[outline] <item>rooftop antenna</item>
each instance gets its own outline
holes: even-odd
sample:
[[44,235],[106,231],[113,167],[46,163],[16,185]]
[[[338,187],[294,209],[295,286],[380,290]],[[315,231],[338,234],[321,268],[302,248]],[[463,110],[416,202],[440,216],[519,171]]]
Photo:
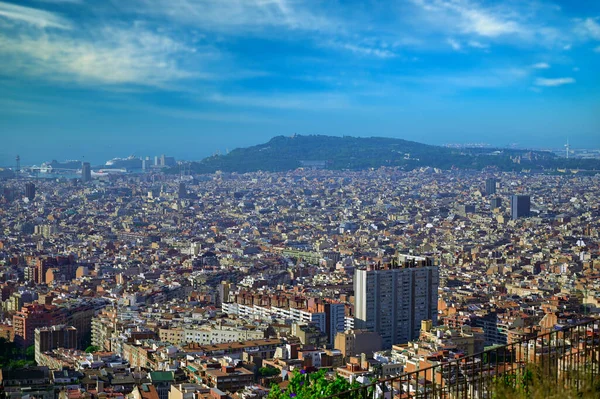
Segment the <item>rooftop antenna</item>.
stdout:
[[16,172],[19,173],[20,171],[20,157],[18,154],[16,157]]
[[567,143],[565,144],[566,154],[566,158],[569,159],[570,146],[569,141],[567,138]]

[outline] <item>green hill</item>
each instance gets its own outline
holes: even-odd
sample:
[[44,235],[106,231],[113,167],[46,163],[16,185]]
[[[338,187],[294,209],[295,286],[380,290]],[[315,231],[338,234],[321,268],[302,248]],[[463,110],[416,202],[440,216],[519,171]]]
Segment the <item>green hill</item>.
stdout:
[[[217,171],[245,173],[261,170],[274,172],[291,170],[301,167],[321,167],[338,170],[344,169],[357,170],[387,166],[403,167],[409,170],[419,167],[428,166],[444,169],[456,168],[480,170],[487,167],[494,167],[504,171],[539,170],[567,168],[600,169],[600,161],[566,160],[548,152],[505,149],[496,150],[487,148],[457,149],[428,145],[416,142],[392,138],[371,137],[367,138],[314,135],[304,136],[277,136],[266,143],[245,148],[238,148],[225,155],[215,155],[191,164],[191,171],[195,173],[213,173]],[[171,168],[171,173],[178,173],[179,167]]]

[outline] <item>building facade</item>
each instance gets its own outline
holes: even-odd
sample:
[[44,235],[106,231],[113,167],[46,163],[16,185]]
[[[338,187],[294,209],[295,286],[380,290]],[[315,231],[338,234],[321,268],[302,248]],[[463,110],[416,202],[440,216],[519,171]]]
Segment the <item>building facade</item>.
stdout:
[[526,195],[511,195],[511,219],[515,220],[522,217],[530,217],[530,196]]
[[491,195],[496,193],[496,188],[497,180],[494,178],[487,178],[485,182],[485,189],[486,195]]
[[26,183],[25,188],[25,193],[26,199],[27,197],[29,201],[33,201],[35,198],[36,192],[36,188],[34,183]]
[[89,162],[83,162],[82,165],[82,180],[83,182],[87,182],[91,181],[91,166]]
[[44,327],[35,329],[34,347],[35,349],[35,361],[39,364],[41,360],[40,357],[42,353],[58,348],[75,349],[77,348],[77,329],[71,326],[59,325],[60,326]]
[[57,306],[51,305],[43,305],[35,303],[25,306],[13,316],[13,322],[15,339],[15,343],[23,347],[31,346],[34,342],[35,328],[49,327],[55,325],[64,324],[66,320],[65,316]]
[[389,348],[394,344],[405,343],[418,337],[422,320],[429,320],[437,321],[437,308],[439,277],[439,271],[430,258],[407,255],[399,255],[398,265],[391,265],[387,268],[381,269],[371,266],[365,270],[356,270],[354,280],[355,302],[355,328],[377,332],[382,338],[383,348]]

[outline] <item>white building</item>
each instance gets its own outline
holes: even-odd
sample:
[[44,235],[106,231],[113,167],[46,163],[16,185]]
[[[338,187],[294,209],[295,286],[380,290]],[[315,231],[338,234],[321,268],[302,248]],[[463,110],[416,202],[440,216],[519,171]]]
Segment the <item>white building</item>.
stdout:
[[328,304],[329,312],[312,312],[303,309],[289,308],[250,306],[234,303],[223,303],[222,308],[223,312],[252,320],[282,321],[288,324],[296,323],[305,324],[314,324],[323,332],[328,333],[330,342],[333,343],[337,333],[345,331],[347,325],[345,317],[345,310],[343,304]]
[[371,265],[367,270],[356,270],[354,280],[355,298],[355,328],[378,332],[382,336],[383,347],[388,348],[395,344],[405,343],[418,337],[422,320],[432,319],[435,324],[437,317],[437,308],[439,277],[439,271],[430,258],[405,255],[400,255],[397,265],[387,269],[377,269]]
[[264,331],[260,330],[256,330],[221,326],[216,326],[211,328],[207,327],[197,328],[183,328],[183,336],[184,342],[188,343],[192,342],[204,345],[225,343],[232,342],[264,339]]

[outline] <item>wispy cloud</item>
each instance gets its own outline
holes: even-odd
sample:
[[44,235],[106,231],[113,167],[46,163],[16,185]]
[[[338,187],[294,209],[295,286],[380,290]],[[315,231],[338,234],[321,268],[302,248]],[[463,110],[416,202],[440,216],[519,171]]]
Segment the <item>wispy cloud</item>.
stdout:
[[597,19],[591,18],[587,18],[582,20],[578,20],[576,28],[576,32],[585,38],[590,38],[596,40],[600,40],[600,25],[597,21]]
[[390,50],[386,48],[382,48],[357,44],[341,42],[337,42],[333,41],[330,46],[342,49],[347,50],[355,54],[362,56],[370,56],[383,59],[396,57],[398,55]]
[[573,84],[576,82],[574,78],[569,77],[565,77],[563,78],[549,78],[551,79],[544,78],[540,78],[536,79],[535,84],[538,86],[551,87],[560,86],[568,84]]
[[549,69],[550,67],[549,63],[541,62],[539,63],[534,64],[531,66],[535,69]]
[[449,38],[448,37],[447,42],[452,48],[452,49],[456,51],[460,51],[462,48],[461,44],[457,41],[455,39]]
[[467,43],[469,47],[471,47],[481,49],[485,49],[489,48],[489,45],[485,44],[475,40],[469,40]]
[[0,71],[10,74],[23,74],[57,81],[74,81],[86,84],[105,84],[109,85],[128,84],[137,84],[147,86],[160,86],[174,80],[189,78],[206,78],[211,77],[198,68],[194,71],[182,68],[180,64],[182,54],[201,57],[198,53],[197,48],[192,48],[164,34],[159,34],[139,26],[132,27],[107,27],[95,33],[92,39],[77,38],[67,35],[59,35],[47,33],[29,32],[11,36],[0,36],[0,53],[5,60],[0,66]]
[[41,28],[71,29],[71,25],[69,21],[55,13],[28,7],[21,6],[0,1],[0,19],[5,18],[14,21],[29,24]]
[[520,34],[524,32],[524,28],[516,21],[512,17],[505,9],[500,7],[490,8],[485,8],[473,2],[466,0],[412,0],[412,2],[428,13],[441,19],[446,21],[446,25],[450,27],[457,27],[462,33],[471,34],[475,34],[484,37],[494,37],[511,34]]
[[[465,48],[471,40],[474,45],[469,47],[480,48],[476,43],[489,47],[499,43],[520,47],[544,47],[550,49],[569,49],[572,42],[584,34],[575,35],[574,23],[558,8],[549,3],[537,2],[474,0],[408,0],[413,6],[411,18],[415,27],[429,37],[439,34],[452,37],[461,42]],[[587,31],[595,32],[594,20],[580,21]]]
[[600,46],[596,47],[592,50],[595,52],[600,53]]
[[152,0],[134,0],[125,2],[118,0],[113,2],[117,7],[138,13],[155,15],[175,20],[181,23],[188,24],[205,29],[219,32],[260,31],[268,27],[283,27],[296,30],[323,31],[334,31],[340,28],[340,24],[329,15],[325,13],[314,12],[312,7],[306,3],[295,0]]

